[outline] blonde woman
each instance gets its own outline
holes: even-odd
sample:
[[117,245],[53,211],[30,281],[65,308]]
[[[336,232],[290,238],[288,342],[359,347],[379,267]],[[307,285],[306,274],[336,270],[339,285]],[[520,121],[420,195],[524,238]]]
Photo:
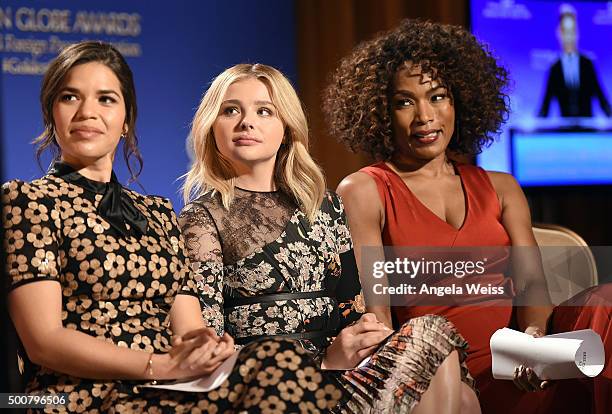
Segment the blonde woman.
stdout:
[[[184,195],[187,203],[179,219],[186,241],[187,251],[196,267],[198,285],[206,319],[212,321],[219,334],[227,332],[243,345],[264,337],[282,337],[296,340],[320,362],[322,369],[334,370],[333,376],[344,391],[341,402],[333,410],[340,412],[430,412],[443,413],[480,412],[475,395],[467,385],[471,380],[463,363],[467,344],[448,321],[438,316],[426,316],[409,321],[397,332],[391,331],[372,314],[366,314],[349,233],[341,201],[336,194],[326,191],[323,174],[308,153],[308,127],[299,99],[288,80],[277,70],[269,66],[241,64],[228,69],[216,77],[205,94],[194,118],[190,143],[195,159],[185,178]],[[281,401],[303,400],[291,382],[270,376],[264,379],[278,384]],[[298,383],[309,388],[311,380],[322,374],[305,370]],[[299,405],[304,408],[318,408],[314,402],[304,400]],[[369,355],[367,362],[356,368]]]

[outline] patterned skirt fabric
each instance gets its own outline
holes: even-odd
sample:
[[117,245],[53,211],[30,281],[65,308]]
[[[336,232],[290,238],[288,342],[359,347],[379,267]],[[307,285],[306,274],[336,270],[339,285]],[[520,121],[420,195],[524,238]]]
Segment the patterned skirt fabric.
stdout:
[[342,372],[336,371],[335,377],[338,384],[343,390],[344,399],[332,412],[339,413],[363,414],[368,413],[406,413],[412,410],[428,387],[439,366],[452,351],[458,351],[462,380],[474,389],[474,381],[468,371],[465,361],[468,344],[449,321],[443,317],[435,315],[427,315],[409,320],[397,331],[386,340],[372,356],[371,360],[361,368]]
[[44,392],[69,392],[69,402],[66,406],[48,407],[43,412],[56,413],[72,412],[101,413],[204,413],[211,414],[234,413],[324,413],[335,407],[343,394],[329,374],[322,374],[310,354],[294,341],[282,339],[268,339],[249,344],[242,349],[236,364],[230,376],[219,388],[207,393],[193,393],[137,387],[142,383],[115,382],[105,383],[84,381],[72,386],[61,384]]

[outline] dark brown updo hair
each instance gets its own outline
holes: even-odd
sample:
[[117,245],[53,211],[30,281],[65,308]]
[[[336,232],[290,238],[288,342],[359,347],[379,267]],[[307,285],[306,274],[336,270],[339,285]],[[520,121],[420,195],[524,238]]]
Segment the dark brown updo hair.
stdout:
[[390,95],[393,91],[393,79],[398,70],[404,68],[407,61],[419,66],[424,74],[428,74],[449,89],[455,110],[455,130],[448,148],[460,154],[474,155],[490,144],[507,118],[509,103],[507,94],[508,74],[505,68],[500,65],[486,46],[482,44],[471,34],[461,27],[416,20],[404,20],[398,27],[358,46],[340,62],[325,91],[323,107],[331,134],[353,151],[364,151],[377,160],[388,160],[395,151],[391,113]]
[[[43,78],[40,95],[41,106],[45,128],[42,134],[33,141],[37,144],[36,155],[40,165],[40,159],[45,150],[51,149],[54,160],[58,160],[61,155],[61,150],[57,142],[53,117],[53,106],[58,97],[64,80],[69,71],[76,66],[87,63],[96,62],[103,64],[111,70],[118,79],[125,104],[127,132],[124,136],[123,155],[131,176],[130,181],[136,180],[142,169],[143,165],[142,157],[138,148],[138,141],[135,131],[135,127],[137,115],[137,106],[136,95],[132,72],[127,63],[119,51],[110,44],[98,41],[86,41],[71,45],[63,49],[60,53],[50,64]],[[135,158],[137,166],[134,170],[130,162],[131,157]]]

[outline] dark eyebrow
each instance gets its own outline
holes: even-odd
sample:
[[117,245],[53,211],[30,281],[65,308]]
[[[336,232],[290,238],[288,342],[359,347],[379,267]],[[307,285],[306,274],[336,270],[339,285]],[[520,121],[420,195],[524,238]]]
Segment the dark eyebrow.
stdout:
[[[416,97],[415,96],[412,92],[407,90],[400,89],[395,91],[394,96],[397,95],[401,95],[406,96],[412,98]],[[447,89],[444,85],[439,85],[432,88],[428,91],[427,90],[427,94],[431,94],[434,93],[440,89]]]
[[401,90],[397,90],[394,92],[394,96],[398,95],[405,96],[412,98],[414,98],[414,94],[412,92],[405,90],[403,90],[399,89]]
[[442,85],[437,85],[439,86],[436,86],[430,89],[431,90],[427,92],[429,93],[433,93],[440,89],[444,89],[447,90],[447,88],[446,87]]
[[[99,95],[108,95],[112,94],[115,95],[120,98],[120,94],[115,91],[111,89],[106,89],[104,90],[98,90],[97,93]],[[66,86],[59,91],[61,92],[65,92],[78,93],[81,91],[77,88],[71,87],[70,86]]]
[[77,88],[73,88],[73,87],[66,86],[66,87],[61,88],[58,94],[58,95],[62,93],[68,92],[71,93],[75,93],[75,94],[80,92]]
[[117,96],[118,97],[120,97],[120,94],[115,91],[111,89],[106,89],[108,90],[99,90],[97,91],[98,95],[106,95],[113,94]]

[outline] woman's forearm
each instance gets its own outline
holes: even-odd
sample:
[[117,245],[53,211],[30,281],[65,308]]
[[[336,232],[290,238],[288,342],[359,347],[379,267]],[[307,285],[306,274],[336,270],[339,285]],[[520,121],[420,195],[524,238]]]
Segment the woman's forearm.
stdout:
[[392,319],[390,309],[388,306],[380,305],[378,306],[373,306],[367,307],[367,311],[376,315],[377,320],[383,323],[389,328],[393,329],[392,323]]
[[518,326],[523,331],[529,327],[536,327],[540,329],[543,334],[546,334],[547,323],[553,309],[548,292],[546,284],[533,284],[529,286],[522,295],[521,302],[517,307],[516,312]]
[[71,329],[60,327],[46,333],[44,343],[32,344],[26,350],[31,361],[55,371],[82,378],[97,379],[171,379],[170,370],[170,359],[168,354],[155,355],[150,368],[149,363],[150,353],[118,346],[110,342]]
[[[193,367],[182,366],[185,358],[190,357],[192,350],[198,348],[200,353],[208,335],[194,333],[193,338],[184,342],[172,356],[167,353],[153,355],[149,352],[117,345],[104,338],[97,338],[86,333],[64,327],[61,318],[62,306],[60,284],[52,280],[26,284],[15,289],[9,295],[9,309],[13,322],[30,360],[36,364],[58,372],[82,378],[98,379],[180,379],[206,373],[210,367],[197,364]],[[185,331],[196,330],[204,325],[197,298],[179,294],[171,311],[172,324],[181,334]]]
[[[8,298],[10,315],[22,343],[30,360],[34,363],[55,371],[83,378],[98,379],[146,379],[150,377],[149,362],[150,353],[118,346],[103,338],[97,338],[86,333],[64,327],[61,317],[62,309],[61,285],[55,281],[39,281],[20,286],[10,292]],[[168,355],[162,359],[161,355],[155,357],[153,373],[161,379],[168,369],[164,361],[169,360]]]

